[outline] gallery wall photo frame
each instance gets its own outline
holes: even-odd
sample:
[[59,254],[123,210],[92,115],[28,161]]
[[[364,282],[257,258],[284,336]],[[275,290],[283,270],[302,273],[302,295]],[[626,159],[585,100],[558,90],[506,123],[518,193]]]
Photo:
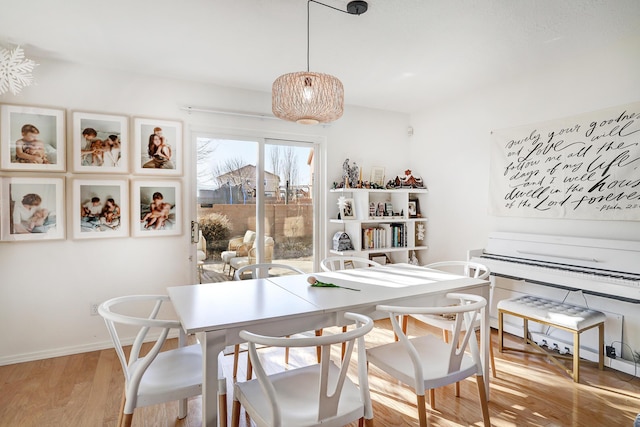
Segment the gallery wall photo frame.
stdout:
[[73,166],[74,172],[106,173],[128,173],[130,147],[129,138],[129,119],[125,116],[84,112],[76,111],[72,113],[73,121]]
[[65,110],[62,109],[3,104],[0,107],[0,164],[2,169],[20,171],[66,172],[66,145]]
[[132,184],[132,236],[137,237],[148,237],[178,235],[182,235],[182,216],[183,208],[180,181],[166,180],[134,180]]
[[59,240],[65,239],[65,177],[4,177],[0,179],[2,185],[0,205],[1,209],[0,214],[2,237],[2,241],[14,241]]
[[73,207],[73,239],[87,239],[121,237],[128,237],[130,220],[129,213],[129,191],[128,180],[124,179],[73,179],[73,195],[72,199]]
[[181,176],[183,160],[183,127],[182,122],[176,121],[142,118],[133,118],[134,133],[133,152],[133,171],[137,174],[165,176]]

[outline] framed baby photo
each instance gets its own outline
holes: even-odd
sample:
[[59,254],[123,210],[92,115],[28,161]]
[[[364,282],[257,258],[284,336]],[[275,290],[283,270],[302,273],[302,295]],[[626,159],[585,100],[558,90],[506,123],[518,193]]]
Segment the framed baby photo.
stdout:
[[133,181],[132,188],[132,200],[133,206],[132,235],[138,237],[181,235],[182,213],[182,203],[180,182],[176,181]]
[[344,221],[345,220],[355,219],[356,217],[354,199],[352,198],[345,198],[342,205],[341,212],[341,217]]
[[108,115],[80,112],[73,112],[73,164],[75,172],[108,173],[128,173],[129,134],[128,127],[128,118],[124,116]]
[[51,240],[65,238],[64,191],[64,178],[41,178],[3,177],[2,182],[2,196],[0,217],[2,221],[2,240],[8,241]]
[[73,184],[73,239],[86,239],[120,237],[127,237],[129,233],[129,208],[128,203],[129,197],[127,180],[90,180],[74,179]]
[[183,134],[181,122],[140,118],[134,118],[134,153],[133,160],[135,173],[139,174],[154,175],[177,176],[182,175],[183,152],[183,145],[182,138]]
[[7,170],[58,172],[65,172],[66,166],[65,113],[63,109],[42,108],[2,104],[0,108],[0,146],[1,168]]

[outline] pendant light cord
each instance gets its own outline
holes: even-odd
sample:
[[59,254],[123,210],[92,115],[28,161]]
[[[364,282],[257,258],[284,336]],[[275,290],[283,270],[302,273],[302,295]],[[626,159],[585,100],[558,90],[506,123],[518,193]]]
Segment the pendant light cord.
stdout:
[[315,0],[308,0],[307,5],[307,72],[311,71],[310,70],[310,13],[310,3],[315,3],[335,10],[341,12],[349,14],[349,12],[320,2]]

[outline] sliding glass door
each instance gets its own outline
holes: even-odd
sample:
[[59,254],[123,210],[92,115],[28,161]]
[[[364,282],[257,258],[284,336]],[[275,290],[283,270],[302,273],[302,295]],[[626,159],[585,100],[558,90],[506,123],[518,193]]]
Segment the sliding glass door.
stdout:
[[264,262],[289,264],[308,272],[313,271],[314,247],[314,144],[295,141],[244,138],[234,139],[199,135],[196,139],[197,151],[197,221],[207,245],[207,254],[204,264],[203,281],[228,280],[234,269],[243,264]]

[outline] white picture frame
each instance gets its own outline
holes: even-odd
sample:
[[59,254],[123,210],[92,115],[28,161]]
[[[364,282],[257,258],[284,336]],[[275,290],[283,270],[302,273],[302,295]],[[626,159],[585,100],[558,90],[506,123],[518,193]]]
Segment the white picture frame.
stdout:
[[2,197],[0,217],[1,223],[2,241],[65,240],[65,192],[64,177],[55,178],[41,177],[5,177],[1,179],[2,185],[1,197]]
[[128,168],[130,147],[129,138],[129,122],[126,116],[113,115],[83,112],[73,112],[73,164],[75,172],[83,172],[104,174],[109,173],[128,173]]
[[[134,136],[133,153],[134,173],[144,175],[182,176],[183,159],[183,129],[182,122],[166,120],[141,118],[134,118]],[[156,154],[151,153],[154,149]],[[152,148],[152,144],[157,145]]]
[[377,166],[373,166],[371,169],[370,182],[371,184],[375,184],[381,187],[384,187],[385,183],[385,168],[383,167]]
[[129,237],[129,226],[130,222],[128,200],[129,202],[128,183],[127,179],[74,179],[73,184],[73,239],[88,239],[122,237]]
[[0,108],[0,164],[2,169],[16,171],[61,172],[66,172],[66,144],[65,113],[64,109],[47,108],[2,104]]
[[145,237],[182,235],[182,214],[183,208],[180,182],[169,180],[134,180],[132,186],[132,233],[134,237]]
[[355,204],[354,199],[352,198],[345,198],[341,210],[341,218],[344,220],[351,220],[356,219]]

